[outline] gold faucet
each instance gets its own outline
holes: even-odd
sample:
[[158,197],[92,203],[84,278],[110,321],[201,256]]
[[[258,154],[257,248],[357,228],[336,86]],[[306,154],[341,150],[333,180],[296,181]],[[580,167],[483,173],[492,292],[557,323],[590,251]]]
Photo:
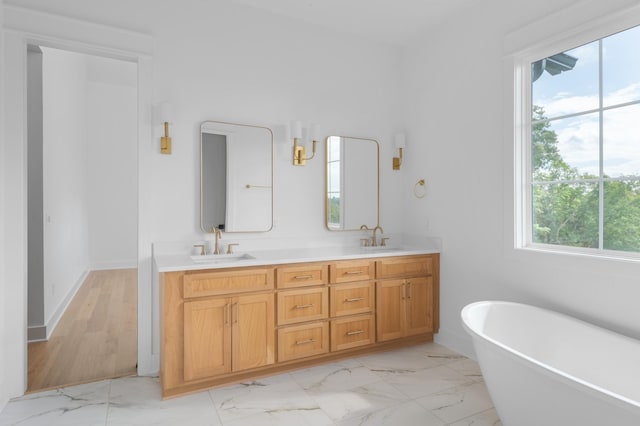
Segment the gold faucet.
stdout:
[[211,227],[209,232],[214,234],[215,238],[215,243],[214,250],[212,254],[216,255],[220,254],[219,243],[219,239],[223,238],[222,237],[221,235],[221,231],[219,228]]
[[217,255],[220,254],[219,243],[219,239],[221,239],[222,238],[220,229],[215,229],[214,236],[215,234],[215,245],[213,254]]
[[[370,246],[370,242],[368,238],[362,238],[361,241],[363,241],[364,247],[368,247]],[[360,230],[369,230],[368,226],[365,224],[364,224],[360,226]]]
[[373,229],[372,246],[376,247],[378,245],[377,240],[376,234],[377,230],[380,230],[380,233],[384,233],[382,228],[379,224],[374,228]]

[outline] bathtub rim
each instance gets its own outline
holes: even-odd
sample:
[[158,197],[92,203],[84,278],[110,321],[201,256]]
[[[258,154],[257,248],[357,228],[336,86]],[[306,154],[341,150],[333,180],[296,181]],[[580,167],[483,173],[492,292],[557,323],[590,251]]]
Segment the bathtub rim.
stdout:
[[469,325],[472,321],[470,312],[477,307],[494,305],[515,306],[521,308],[541,311],[545,314],[582,325],[590,329],[603,330],[624,339],[639,344],[637,340],[613,331],[556,311],[524,303],[494,300],[484,300],[467,304],[461,311],[462,324],[467,333],[471,335],[474,343],[489,344],[513,355],[524,364],[532,365],[546,375],[560,377],[573,386],[586,390],[596,396],[602,398],[606,396],[622,407],[632,411],[640,410],[640,402],[631,398],[604,388],[586,380],[582,379],[544,363],[493,338]]

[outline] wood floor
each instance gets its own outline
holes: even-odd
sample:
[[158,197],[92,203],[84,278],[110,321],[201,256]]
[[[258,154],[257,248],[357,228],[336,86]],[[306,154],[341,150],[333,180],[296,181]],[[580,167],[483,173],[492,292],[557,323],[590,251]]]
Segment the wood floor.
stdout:
[[136,374],[137,356],[137,269],[132,269],[96,271],[91,272],[79,290],[56,327],[49,341],[30,343],[28,347],[28,392],[122,376]]

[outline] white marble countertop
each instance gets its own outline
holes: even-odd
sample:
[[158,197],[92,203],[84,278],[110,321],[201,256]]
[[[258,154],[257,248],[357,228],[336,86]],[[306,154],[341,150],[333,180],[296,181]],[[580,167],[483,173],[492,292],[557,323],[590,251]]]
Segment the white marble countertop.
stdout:
[[[238,252],[235,257],[224,255],[215,256],[211,255],[207,256],[210,262],[194,261],[188,254],[170,254],[154,256],[155,265],[158,272],[164,272],[253,266],[324,261],[414,255],[439,253],[439,251],[432,248],[394,247],[331,247],[259,250],[247,252]],[[238,260],[243,254],[247,257]]]

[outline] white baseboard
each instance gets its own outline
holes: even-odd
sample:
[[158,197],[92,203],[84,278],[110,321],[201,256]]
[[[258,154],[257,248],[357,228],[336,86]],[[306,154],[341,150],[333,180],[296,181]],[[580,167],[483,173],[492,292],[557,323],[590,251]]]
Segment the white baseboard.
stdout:
[[436,343],[440,344],[471,359],[476,360],[476,357],[472,342],[471,337],[463,333],[463,335],[441,327],[439,333],[435,335],[434,339]]
[[46,329],[46,340],[48,340],[55,329],[59,321],[71,302],[82,285],[86,279],[90,271],[86,270],[79,278],[55,311],[46,323],[45,325]]
[[138,267],[137,260],[127,260],[104,262],[100,262],[92,263],[90,269],[93,271],[102,270],[125,269],[132,269]]
[[142,356],[138,355],[138,368],[137,372],[138,376],[159,376],[159,371],[160,361],[159,354],[147,354],[146,356]]

